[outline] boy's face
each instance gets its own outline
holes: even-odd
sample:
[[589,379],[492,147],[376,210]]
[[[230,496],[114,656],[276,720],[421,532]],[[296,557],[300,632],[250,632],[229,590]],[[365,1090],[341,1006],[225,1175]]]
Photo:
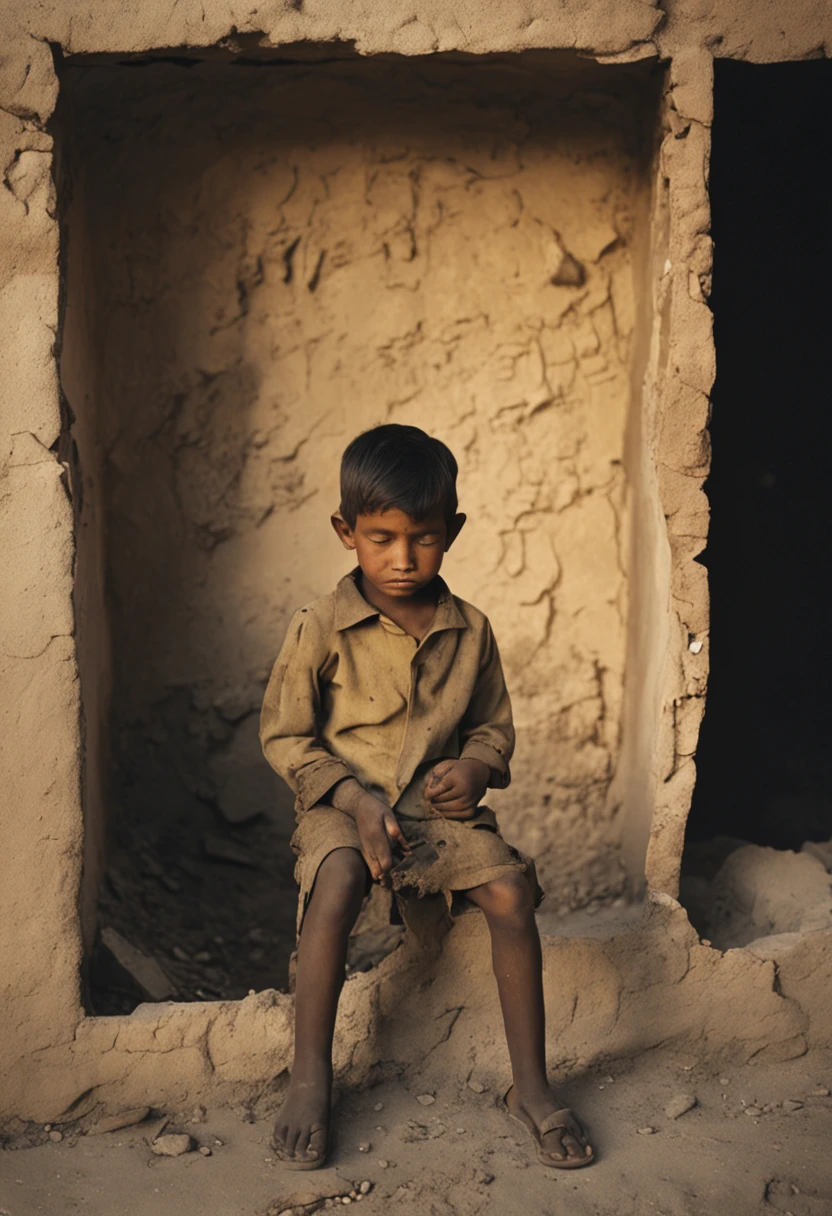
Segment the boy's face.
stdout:
[[383,595],[405,599],[416,595],[431,582],[440,570],[445,553],[459,532],[466,517],[458,514],[449,526],[442,514],[433,514],[418,522],[398,508],[392,507],[377,514],[359,515],[352,529],[339,513],[332,516],[333,525],[346,549],[355,551],[358,563],[365,578]]

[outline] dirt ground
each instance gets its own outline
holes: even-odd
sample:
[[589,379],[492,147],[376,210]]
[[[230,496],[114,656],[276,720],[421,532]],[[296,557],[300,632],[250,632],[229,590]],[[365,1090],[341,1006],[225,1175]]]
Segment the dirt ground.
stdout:
[[[564,1085],[561,1093],[583,1114],[598,1150],[598,1161],[589,1169],[567,1173],[539,1167],[524,1132],[499,1110],[494,1092],[474,1093],[460,1077],[427,1096],[414,1079],[390,1080],[370,1090],[339,1095],[330,1168],[313,1173],[285,1172],[269,1150],[270,1121],[253,1122],[244,1109],[172,1113],[165,1131],[188,1131],[211,1156],[194,1151],[174,1159],[154,1156],[148,1144],[162,1123],[156,1112],[136,1127],[107,1134],[80,1134],[65,1126],[57,1144],[40,1128],[33,1135],[43,1143],[15,1151],[15,1146],[32,1142],[33,1128],[8,1141],[0,1157],[0,1213],[5,1216],[261,1216],[332,1210],[368,1181],[372,1188],[358,1200],[367,1215],[399,1211],[410,1216],[480,1216],[486,1214],[606,1216],[826,1216],[832,1211],[832,1171],[828,1162],[832,1134],[832,1053],[815,1053],[785,1063],[716,1069],[689,1057],[662,1052],[611,1064]],[[694,1094],[698,1104],[675,1121],[664,1112],[679,1094]]]

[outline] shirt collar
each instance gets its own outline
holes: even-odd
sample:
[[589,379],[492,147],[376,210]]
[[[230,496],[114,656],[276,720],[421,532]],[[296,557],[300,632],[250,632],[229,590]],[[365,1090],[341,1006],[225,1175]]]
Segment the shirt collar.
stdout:
[[[357,567],[339,581],[335,590],[335,615],[334,624],[336,631],[346,630],[368,618],[381,616],[380,611],[369,603],[362,595],[357,584],[357,578],[361,571]],[[435,616],[428,633],[446,629],[467,629],[467,624],[444,580],[437,576],[440,589],[440,593]]]

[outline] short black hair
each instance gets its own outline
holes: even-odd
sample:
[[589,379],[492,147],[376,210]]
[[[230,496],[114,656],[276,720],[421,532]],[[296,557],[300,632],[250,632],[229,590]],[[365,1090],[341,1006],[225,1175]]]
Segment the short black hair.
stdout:
[[384,424],[362,433],[349,444],[342,457],[340,481],[341,489],[340,512],[350,528],[354,528],[358,515],[379,513],[391,508],[398,508],[415,520],[424,520],[435,510],[440,510],[449,524],[457,512],[457,462],[449,448],[417,427],[398,424]]

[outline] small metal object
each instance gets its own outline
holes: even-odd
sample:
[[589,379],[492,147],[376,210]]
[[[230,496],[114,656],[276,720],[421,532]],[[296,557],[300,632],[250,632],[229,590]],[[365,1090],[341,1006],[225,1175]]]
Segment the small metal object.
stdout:
[[427,867],[439,859],[439,853],[428,841],[422,838],[416,838],[409,841],[411,852],[403,856],[392,869],[391,873],[396,874],[407,873],[415,867]]

